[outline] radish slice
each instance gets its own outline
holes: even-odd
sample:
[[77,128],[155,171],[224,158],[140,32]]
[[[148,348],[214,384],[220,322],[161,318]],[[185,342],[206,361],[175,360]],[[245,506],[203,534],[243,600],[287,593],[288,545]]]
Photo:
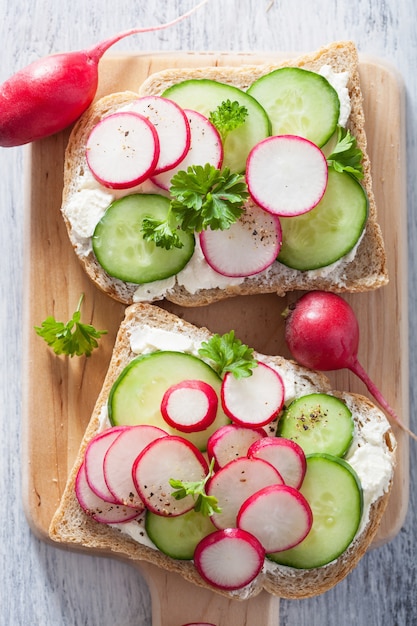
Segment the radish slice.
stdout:
[[152,442],[140,453],[133,465],[133,478],[136,489],[147,508],[158,515],[173,516],[180,515],[192,509],[195,503],[192,495],[187,495],[184,499],[177,500],[171,495],[175,490],[169,483],[170,479],[191,482],[203,480],[208,472],[207,462],[200,451],[189,441],[177,436],[168,435]]
[[282,408],[284,401],[285,393],[283,381],[279,373],[264,363],[258,362],[258,366],[253,369],[251,376],[238,379],[231,372],[227,372],[223,379],[221,390],[221,399],[224,412],[234,422],[244,426],[263,426],[274,420]]
[[113,442],[127,426],[112,427],[96,435],[88,444],[86,448],[84,460],[86,477],[90,487],[98,497],[108,502],[116,504],[120,502],[110,491],[107,485],[104,474],[104,458],[110,446]]
[[210,384],[200,380],[184,380],[170,387],[163,396],[161,404],[161,413],[168,425],[182,432],[190,433],[204,430],[210,426],[216,418],[218,406],[218,397],[216,392]]
[[306,471],[306,460],[304,451],[299,444],[292,440],[282,437],[267,437],[254,442],[248,449],[248,458],[260,458],[270,463],[278,470],[284,481],[284,483],[297,489],[301,487]]
[[320,148],[307,139],[293,135],[277,135],[266,139],[258,143],[251,151],[248,156],[246,174],[248,190],[254,201],[267,211],[279,216],[288,217],[303,214],[314,208],[322,198],[327,185],[328,169],[326,158]]
[[100,498],[90,487],[87,481],[84,462],[82,463],[77,474],[75,484],[75,491],[78,501],[84,512],[98,522],[107,524],[128,522],[138,517],[143,511],[143,507],[137,509],[119,504],[110,503]]
[[129,109],[140,114],[147,118],[154,126],[158,135],[160,151],[158,160],[154,172],[155,175],[174,167],[183,159],[189,150],[191,138],[190,127],[186,114],[176,103],[169,99],[157,96],[145,96],[134,101]]
[[92,130],[88,138],[86,148],[86,156],[88,165],[95,178],[106,187],[117,189],[124,189],[135,186],[147,179],[153,173],[159,157],[159,140],[155,127],[143,116],[133,112],[118,112],[103,118]]
[[267,437],[266,431],[261,428],[257,428],[245,427],[234,424],[228,424],[217,429],[209,438],[207,442],[207,452],[210,460],[214,458],[215,462],[214,469],[217,470],[224,466],[231,461],[241,457],[246,457],[251,446],[255,442]]
[[203,115],[193,110],[184,109],[189,123],[191,136],[190,139],[190,148],[182,161],[179,162],[175,167],[160,174],[152,176],[152,181],[162,189],[169,190],[172,177],[180,171],[187,170],[188,166],[204,165],[208,163],[220,169],[223,159],[223,148],[220,136],[215,126]]
[[128,426],[117,436],[108,449],[104,457],[103,465],[104,477],[108,488],[116,500],[127,506],[136,507],[145,507],[135,487],[132,476],[132,469],[134,462],[139,454],[146,446],[157,438],[166,436],[169,434],[157,427],[149,425],[139,425],[135,426]]
[[244,501],[254,493],[266,486],[276,484],[283,484],[283,480],[277,470],[270,464],[260,459],[242,457],[229,463],[215,473],[209,480],[206,486],[206,494],[216,497],[222,512],[212,514],[211,519],[216,528],[222,529],[236,526],[236,520],[238,512]]
[[241,217],[226,230],[214,230],[208,229],[200,233],[200,242],[203,254],[207,262],[214,270],[223,275],[233,277],[241,277],[253,275],[267,269],[276,259],[281,248],[282,240],[281,226],[279,218],[265,211],[256,205],[252,205],[245,210]]
[[254,535],[260,542],[267,553],[282,551],[293,547],[299,543],[306,537],[312,526],[313,517],[311,509],[305,497],[297,490],[287,485],[274,485],[265,488],[254,494],[245,501],[239,511],[237,518],[238,527]]
[[195,567],[203,579],[210,584],[218,588],[228,590],[240,589],[254,580],[262,569],[265,554],[261,544],[254,536],[240,529],[227,528],[229,529],[216,531],[205,537],[197,546],[194,556]]

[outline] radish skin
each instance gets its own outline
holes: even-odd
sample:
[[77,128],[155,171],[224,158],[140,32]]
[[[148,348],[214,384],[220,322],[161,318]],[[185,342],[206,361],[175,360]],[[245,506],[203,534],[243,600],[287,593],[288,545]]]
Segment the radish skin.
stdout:
[[209,0],[204,0],[187,12],[169,22],[154,26],[130,29],[116,35],[85,50],[56,54],[40,59],[20,70],[3,83],[0,87],[0,147],[12,147],[22,145],[54,134],[64,129],[74,122],[90,105],[96,94],[98,83],[98,64],[105,52],[122,39],[132,35],[161,30],[175,25],[192,14]]
[[336,294],[322,291],[313,291],[305,294],[283,312],[285,320],[285,339],[292,356],[302,365],[309,368],[324,371],[348,369],[357,376],[365,385],[370,393],[381,407],[394,422],[412,438],[417,440],[417,436],[402,422],[360,363],[358,359],[359,333],[359,323],[352,308],[342,297]]

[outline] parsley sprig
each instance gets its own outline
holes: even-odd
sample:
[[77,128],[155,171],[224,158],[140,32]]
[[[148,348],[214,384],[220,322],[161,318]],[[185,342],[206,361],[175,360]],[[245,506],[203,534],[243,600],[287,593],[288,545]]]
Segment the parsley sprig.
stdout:
[[233,330],[223,335],[215,334],[207,342],[203,342],[199,352],[200,357],[210,360],[212,366],[222,378],[226,372],[232,372],[237,379],[252,376],[252,370],[257,366],[257,362],[253,355],[253,350],[236,338]]
[[90,356],[93,350],[98,347],[98,339],[108,331],[104,330],[96,330],[92,325],[81,322],[81,305],[83,300],[84,294],[82,294],[79,300],[76,311],[73,313],[72,317],[67,323],[59,322],[52,316],[47,317],[42,323],[41,326],[35,327],[36,333],[45,340],[57,355],[64,354],[73,357],[74,355],[81,356],[81,355]]
[[362,163],[363,153],[357,146],[356,138],[351,134],[349,130],[339,126],[338,128],[337,143],[327,160],[329,166],[333,167],[336,171],[341,172],[345,171],[349,173],[359,180],[363,179],[363,168]]
[[207,476],[203,479],[199,481],[183,481],[175,479],[170,479],[169,482],[171,486],[176,490],[171,493],[173,497],[178,500],[182,499],[191,494],[195,500],[194,511],[200,512],[204,515],[209,516],[215,513],[220,513],[221,509],[218,505],[218,499],[214,496],[210,496],[205,493],[205,487],[209,478],[213,475],[214,459],[212,459]]
[[154,241],[156,245],[168,249],[175,247],[179,248],[183,246],[178,233],[178,229],[189,233],[200,232],[208,228],[215,230],[225,230],[240,217],[244,209],[244,201],[248,196],[247,187],[243,175],[230,172],[228,168],[220,170],[209,164],[189,167],[175,174],[171,180],[170,193],[172,198],[169,211],[165,220],[159,220],[152,218],[144,218],[142,225],[142,230],[145,241]]
[[243,125],[248,114],[248,109],[237,101],[232,101],[228,99],[228,100],[222,102],[214,111],[210,112],[209,117],[210,122],[216,127],[223,141],[224,141],[228,133]]

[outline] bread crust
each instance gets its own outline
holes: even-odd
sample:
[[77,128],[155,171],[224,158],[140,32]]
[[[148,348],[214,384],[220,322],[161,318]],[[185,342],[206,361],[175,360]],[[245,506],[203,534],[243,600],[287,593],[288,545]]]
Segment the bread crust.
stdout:
[[[131,91],[110,94],[95,102],[80,119],[71,133],[65,155],[64,184],[62,203],[62,213],[72,245],[85,271],[96,286],[113,298],[128,305],[134,302],[138,285],[127,283],[109,276],[98,263],[93,253],[81,253],[70,222],[65,213],[66,204],[77,190],[77,182],[86,170],[85,146],[89,133],[99,120],[140,96],[151,95],[161,95],[165,89],[182,80],[204,77],[234,85],[244,90],[259,77],[279,67],[292,66],[317,71],[324,65],[330,65],[335,72],[349,71],[348,89],[351,101],[351,113],[348,126],[364,156],[363,161],[364,177],[362,183],[369,199],[369,212],[366,228],[353,260],[344,260],[341,267],[324,272],[297,271],[275,262],[267,272],[256,276],[245,278],[241,284],[223,288],[202,288],[192,294],[183,286],[177,283],[164,294],[166,299],[179,305],[189,307],[202,306],[230,297],[263,293],[275,293],[281,296],[294,290],[322,289],[341,293],[363,292],[376,289],[389,283],[384,243],[380,227],[377,220],[377,210],[372,186],[371,167],[367,150],[363,101],[360,83],[358,54],[355,45],[349,41],[333,43],[313,53],[277,63],[246,65],[239,67],[212,67],[164,70],[150,76],[140,87],[138,93]],[[159,300],[161,296],[150,296],[148,301]]]
[[[198,342],[210,339],[211,333],[205,328],[199,328],[155,305],[137,304],[127,307],[125,317],[120,327],[107,374],[70,474],[58,508],[50,524],[49,533],[51,540],[65,544],[89,549],[106,554],[111,553],[130,560],[151,562],[162,568],[179,574],[189,581],[201,587],[209,588],[222,595],[239,600],[257,595],[263,588],[272,594],[284,598],[304,598],[324,593],[344,578],[356,565],[371,543],[378,529],[380,521],[387,504],[392,483],[392,476],[389,486],[382,496],[372,504],[368,523],[363,531],[343,555],[329,565],[312,570],[300,570],[276,565],[263,571],[244,591],[228,592],[211,587],[200,578],[191,561],[180,561],[172,559],[160,552],[139,543],[120,531],[95,521],[82,510],[76,497],[74,488],[76,476],[83,459],[86,447],[91,438],[98,432],[102,407],[106,404],[111,387],[122,370],[137,354],[132,351],[129,338],[132,330],[145,325],[181,333]],[[356,428],[360,429],[372,420],[383,421],[386,426],[382,444],[394,460],[396,444],[393,434],[384,416],[369,399],[357,394],[332,392],[329,381],[324,374],[306,369],[291,361],[278,356],[267,356],[254,353],[266,362],[278,365],[294,376],[296,397],[301,396],[313,387],[318,391],[334,393],[354,406],[360,419],[356,419]]]

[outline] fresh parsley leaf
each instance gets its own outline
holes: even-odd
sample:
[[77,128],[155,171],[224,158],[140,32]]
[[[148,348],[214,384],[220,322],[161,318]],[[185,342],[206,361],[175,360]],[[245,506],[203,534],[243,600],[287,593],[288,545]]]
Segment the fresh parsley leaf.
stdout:
[[227,372],[231,371],[237,379],[252,376],[252,370],[257,366],[257,362],[253,355],[253,350],[236,338],[233,330],[228,333],[221,336],[218,334],[213,335],[208,342],[203,342],[199,352],[200,356],[213,362],[213,367],[221,377]]
[[228,133],[244,124],[245,121],[248,114],[248,109],[237,101],[232,101],[228,99],[219,105],[216,110],[210,112],[209,117],[210,122],[216,127],[223,141],[226,137]]
[[67,323],[59,322],[52,316],[48,316],[42,323],[40,327],[35,327],[36,333],[45,340],[57,355],[64,354],[72,357],[75,355],[79,356],[83,355],[90,356],[93,350],[98,347],[98,339],[108,331],[104,330],[97,330],[91,325],[80,322],[81,317],[80,308],[84,296],[82,294],[79,300],[77,308],[72,317]]
[[209,227],[215,230],[225,230],[240,217],[243,212],[243,204],[248,195],[246,184],[242,175],[233,173],[227,168],[220,170],[209,164],[202,166],[191,166],[185,171],[178,172],[171,180],[170,192],[173,197],[171,208],[183,230],[190,232],[201,232]]
[[[246,183],[243,175],[233,173],[227,168],[220,170],[209,164],[189,167],[176,173],[171,180],[170,193],[172,198],[169,211],[166,219],[162,221],[146,218],[142,224],[142,231],[145,239],[149,241],[153,240],[156,245],[167,249],[181,247],[176,227],[188,233],[200,232],[208,228],[215,230],[225,230],[241,216],[244,210],[244,202],[248,195]],[[172,227],[175,222],[176,228]]]
[[338,129],[337,143],[333,151],[327,159],[328,165],[334,168],[337,172],[341,172],[345,171],[349,173],[359,180],[363,179],[363,168],[362,163],[363,153],[357,146],[356,138],[351,134],[349,130],[339,126]]
[[169,220],[163,220],[163,221],[151,218],[144,218],[142,224],[142,230],[143,238],[148,241],[154,241],[157,246],[170,250],[174,247],[178,248],[182,248],[183,244],[180,239],[176,227],[174,228],[170,225]]
[[214,496],[210,496],[205,493],[205,487],[207,482],[213,473],[214,459],[212,459],[207,476],[203,479],[199,481],[183,481],[175,479],[169,479],[170,486],[175,489],[171,495],[178,500],[182,499],[189,495],[193,496],[195,501],[194,510],[208,516],[221,512],[221,510],[218,505],[218,499]]

